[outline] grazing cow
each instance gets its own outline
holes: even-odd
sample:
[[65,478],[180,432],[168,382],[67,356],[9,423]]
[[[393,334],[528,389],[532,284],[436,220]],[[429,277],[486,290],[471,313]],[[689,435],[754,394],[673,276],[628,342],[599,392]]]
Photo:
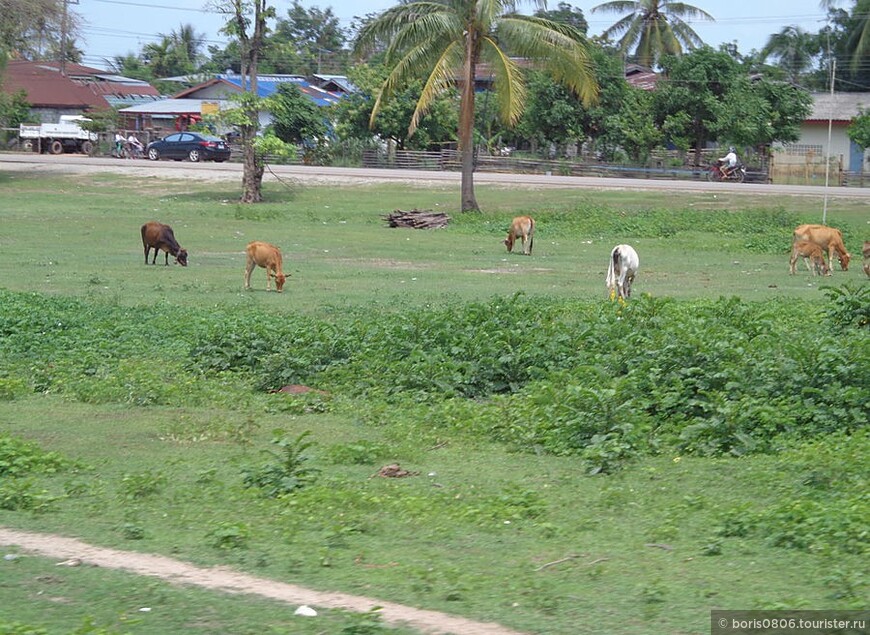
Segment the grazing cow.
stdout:
[[253,269],[258,266],[266,269],[267,277],[267,291],[271,290],[271,277],[275,279],[277,293],[281,293],[287,277],[282,273],[282,256],[280,250],[274,245],[259,241],[253,241],[248,244],[246,248],[247,259],[245,273],[245,289],[250,289],[250,280]]
[[639,259],[637,253],[630,245],[621,244],[614,247],[611,252],[606,279],[606,285],[610,292],[611,298],[617,297],[623,299],[629,298],[632,284],[639,267]]
[[[793,235],[793,242],[804,241],[812,242],[818,245],[828,254],[828,275],[832,275],[833,267],[833,256],[836,252],[842,270],[847,271],[851,256],[846,250],[840,230],[822,225],[808,224],[802,224],[795,229]],[[795,274],[794,265],[790,269],[790,273]]]
[[513,247],[516,239],[522,239],[523,255],[531,255],[533,245],[533,241],[535,226],[535,222],[533,218],[529,216],[520,216],[514,218],[506,239],[502,242],[506,245],[508,253],[512,252]]
[[186,250],[180,247],[174,236],[172,228],[168,225],[154,221],[150,221],[141,226],[141,233],[145,258],[145,263],[147,266],[150,249],[154,248],[154,255],[151,264],[156,264],[156,260],[159,250],[165,251],[165,265],[168,265],[168,258],[170,254],[176,258],[176,262],[183,266],[187,266],[187,260],[188,254]]
[[794,275],[796,262],[798,257],[802,257],[809,271],[815,276],[818,270],[820,275],[828,275],[828,267],[826,263],[824,254],[820,246],[815,243],[807,241],[796,241],[793,244],[790,260],[790,272]]

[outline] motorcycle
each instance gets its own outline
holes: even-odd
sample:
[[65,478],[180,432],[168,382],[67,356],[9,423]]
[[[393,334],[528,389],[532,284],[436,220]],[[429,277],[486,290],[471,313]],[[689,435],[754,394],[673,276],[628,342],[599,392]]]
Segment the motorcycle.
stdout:
[[744,182],[746,175],[746,169],[744,163],[738,163],[732,171],[726,176],[721,169],[721,162],[716,162],[710,166],[707,176],[707,181],[727,181]]

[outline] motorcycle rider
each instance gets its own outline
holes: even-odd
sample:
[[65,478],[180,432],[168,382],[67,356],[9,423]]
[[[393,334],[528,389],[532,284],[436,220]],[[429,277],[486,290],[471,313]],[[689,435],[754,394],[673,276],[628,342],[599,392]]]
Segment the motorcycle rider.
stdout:
[[718,159],[720,165],[719,168],[722,173],[723,179],[727,179],[738,165],[738,159],[735,148],[731,146],[728,153],[723,157]]

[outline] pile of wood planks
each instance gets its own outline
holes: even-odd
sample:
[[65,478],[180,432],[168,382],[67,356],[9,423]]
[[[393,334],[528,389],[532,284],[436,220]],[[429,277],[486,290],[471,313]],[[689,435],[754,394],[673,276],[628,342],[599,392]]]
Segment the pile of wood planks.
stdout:
[[450,218],[446,213],[429,210],[422,210],[414,209],[408,211],[398,210],[383,216],[390,227],[404,227],[418,229],[428,229],[445,227],[449,223]]

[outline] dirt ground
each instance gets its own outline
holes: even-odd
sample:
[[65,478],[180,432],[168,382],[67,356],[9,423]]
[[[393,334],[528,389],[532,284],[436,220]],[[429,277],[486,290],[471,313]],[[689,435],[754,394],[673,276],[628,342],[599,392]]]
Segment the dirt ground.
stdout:
[[338,593],[328,593],[248,575],[225,567],[204,568],[163,556],[96,547],[73,538],[57,535],[26,532],[0,527],[0,545],[15,546],[26,552],[63,561],[79,561],[83,564],[120,570],[161,579],[172,583],[193,585],[221,592],[253,594],[293,605],[306,605],[316,608],[328,608],[359,612],[367,612],[375,606],[383,607],[379,614],[386,623],[408,625],[424,633],[466,635],[523,635],[518,632],[493,623],[478,622],[434,611],[424,610],[367,597]]

